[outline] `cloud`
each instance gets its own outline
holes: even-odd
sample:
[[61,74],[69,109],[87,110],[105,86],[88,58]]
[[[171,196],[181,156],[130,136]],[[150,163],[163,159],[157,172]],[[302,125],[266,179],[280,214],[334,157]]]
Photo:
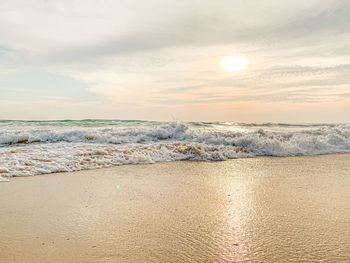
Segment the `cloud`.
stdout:
[[10,50],[4,46],[0,45],[0,57],[3,58],[8,54]]
[[[176,3],[172,1],[152,1],[148,9],[153,7],[160,11],[155,11],[155,17],[147,16],[143,13],[139,13],[142,8],[136,9],[130,8],[130,12],[138,16],[137,22],[131,21],[127,31],[112,27],[110,31],[115,31],[115,36],[110,36],[101,40],[91,41],[85,44],[49,51],[46,58],[50,63],[78,63],[121,55],[131,55],[135,53],[154,52],[160,49],[173,48],[187,46],[197,47],[215,45],[228,45],[233,44],[241,48],[245,46],[257,50],[268,47],[284,49],[296,46],[301,52],[314,52],[325,53],[324,49],[335,44],[336,40],[348,33],[347,26],[347,20],[350,15],[350,4],[339,1],[326,1],[321,4],[317,1],[302,2],[298,1],[283,3],[279,1],[271,1],[272,4],[260,4],[258,8],[250,10],[248,8],[259,3],[252,1],[247,5],[230,1],[224,1],[214,5],[210,2],[204,0],[200,5],[190,1]],[[347,48],[340,47],[332,52],[346,52]],[[319,38],[326,40],[328,44],[320,46]]]
[[52,98],[56,101],[76,102],[96,100],[96,98],[90,93],[88,91],[89,86],[69,77],[56,74],[45,71],[33,71],[29,72],[19,72],[0,76],[0,84],[1,98],[2,100],[17,101],[35,101],[42,99]]
[[[99,101],[103,104],[122,106],[126,116],[130,111],[137,117],[136,107],[144,112],[154,112],[146,110],[161,107],[205,104],[211,105],[241,101],[281,102],[286,103],[294,102],[315,103],[342,100],[342,94],[346,94],[350,83],[350,34],[347,29],[350,13],[350,3],[339,0],[302,0],[240,1],[222,0],[218,3],[210,0],[195,1],[183,0],[116,1],[105,0],[98,3],[92,0],[55,0],[51,1],[37,0],[14,0],[0,2],[0,88],[2,99],[26,102],[51,99],[57,102],[78,103],[84,101]],[[247,69],[230,75],[220,69],[219,64],[222,58],[228,55],[239,55],[247,58],[250,62]]]
[[342,100],[343,94],[347,91],[350,84],[350,64],[337,65],[321,67],[311,66],[313,67],[301,66],[284,66],[268,68],[254,73],[243,73],[239,76],[232,76],[221,79],[216,79],[212,81],[205,81],[199,84],[186,86],[179,86],[153,91],[152,103],[169,104],[209,103],[241,101],[266,101],[303,102],[307,103],[311,102],[330,101]]

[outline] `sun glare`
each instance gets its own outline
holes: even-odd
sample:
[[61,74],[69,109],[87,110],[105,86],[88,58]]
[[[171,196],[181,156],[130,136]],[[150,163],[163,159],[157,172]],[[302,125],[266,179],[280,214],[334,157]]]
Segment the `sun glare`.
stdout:
[[245,69],[247,64],[248,64],[248,60],[245,59],[245,58],[237,56],[226,56],[221,62],[221,68],[228,71],[237,71]]

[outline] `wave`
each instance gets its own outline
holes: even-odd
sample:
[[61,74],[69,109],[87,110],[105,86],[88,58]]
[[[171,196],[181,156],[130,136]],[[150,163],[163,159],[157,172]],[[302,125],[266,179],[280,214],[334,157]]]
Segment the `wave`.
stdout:
[[[40,142],[45,143],[70,142],[93,143],[121,144],[134,143],[143,143],[167,140],[176,140],[194,142],[202,142],[212,144],[219,144],[230,145],[238,143],[240,139],[244,139],[260,141],[268,140],[289,141],[293,141],[297,144],[308,139],[326,140],[332,137],[334,142],[339,141],[343,142],[349,139],[350,125],[311,125],[273,124],[248,124],[236,126],[228,125],[229,129],[218,129],[211,123],[191,123],[193,127],[180,122],[176,122],[163,125],[140,125],[126,126],[128,125],[100,127],[84,128],[77,126],[67,129],[59,129],[51,126],[47,129],[42,127],[13,129],[4,129],[0,130],[0,145],[5,146],[23,143],[27,144]],[[293,130],[287,129],[273,130],[263,129],[266,128],[276,127],[281,128],[304,128],[306,129]],[[237,127],[252,127],[256,129],[245,130],[237,129]]]
[[98,143],[120,144],[133,143],[142,143],[170,139],[183,139],[184,133],[187,128],[186,124],[174,123],[172,124],[156,127],[150,127],[142,126],[130,127],[126,126],[120,127],[110,127],[87,129],[79,129],[77,128],[65,130],[49,129],[40,129],[10,130],[0,131],[0,145],[4,146],[9,145],[25,143],[26,144],[42,142],[48,143],[67,142]]
[[151,163],[162,161],[189,160],[225,160],[235,158],[262,156],[282,156],[311,155],[333,153],[350,153],[350,125],[346,124],[326,125],[251,125],[221,123],[177,123],[138,122],[119,122],[102,126],[90,126],[72,125],[68,127],[63,125],[47,125],[43,127],[39,125],[14,125],[4,124],[0,130],[0,180],[10,176],[24,176],[47,173],[99,168],[125,164]]

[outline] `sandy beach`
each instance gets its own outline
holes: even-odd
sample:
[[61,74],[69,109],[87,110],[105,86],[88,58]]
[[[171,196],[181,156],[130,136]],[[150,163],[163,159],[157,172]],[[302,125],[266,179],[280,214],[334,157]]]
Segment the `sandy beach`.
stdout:
[[350,154],[332,155],[297,157],[264,157],[215,162],[200,162],[190,161],[158,163],[149,165],[128,165],[104,169],[16,178],[11,178],[10,182],[0,183],[0,262],[288,262],[350,262]]

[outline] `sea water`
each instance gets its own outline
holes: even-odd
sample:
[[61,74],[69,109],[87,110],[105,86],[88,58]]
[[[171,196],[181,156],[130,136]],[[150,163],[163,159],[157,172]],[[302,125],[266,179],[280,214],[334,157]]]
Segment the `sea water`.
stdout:
[[58,172],[64,172],[99,168],[127,164],[145,164],[164,161],[193,160],[202,160],[215,161],[239,158],[262,156],[282,156],[313,155],[333,153],[350,153],[350,124],[288,124],[266,123],[262,124],[250,123],[218,122],[164,122],[129,120],[71,120],[49,121],[24,121],[2,120],[0,124],[0,181],[4,181],[13,176],[26,176]]

